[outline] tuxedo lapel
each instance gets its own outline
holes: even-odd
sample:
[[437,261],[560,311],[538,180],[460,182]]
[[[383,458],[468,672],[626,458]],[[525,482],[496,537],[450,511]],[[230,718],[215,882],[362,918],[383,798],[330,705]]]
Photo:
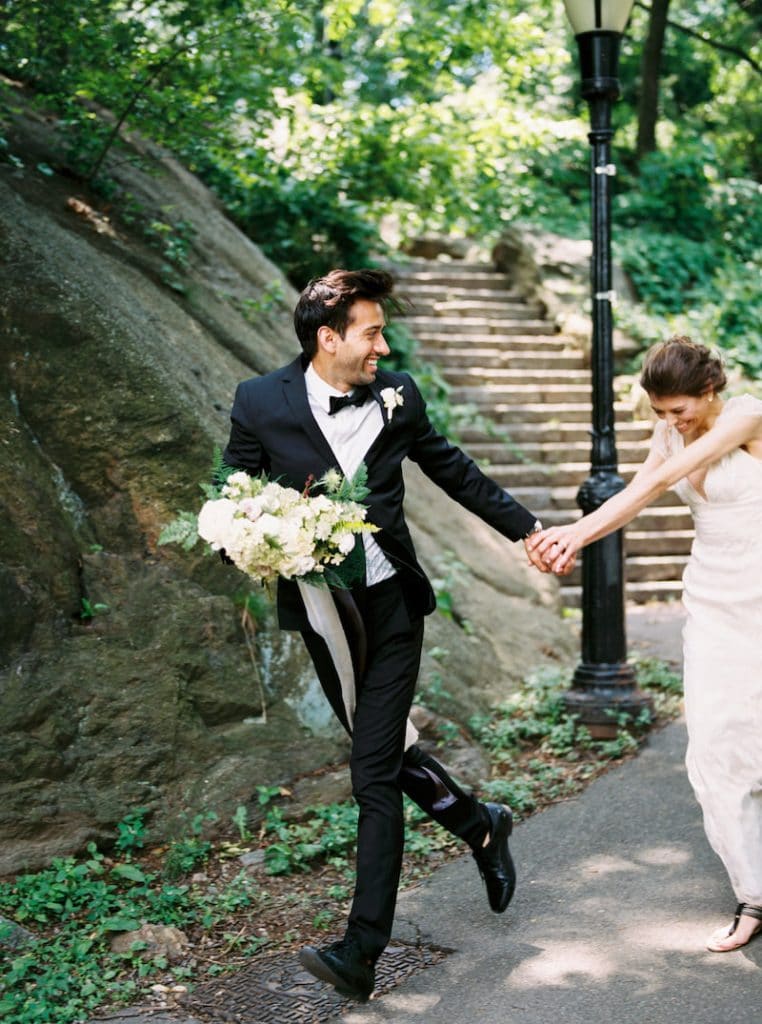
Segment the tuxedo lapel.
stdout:
[[369,384],[370,392],[373,398],[379,405],[381,409],[384,428],[386,429],[389,425],[386,411],[383,400],[380,393],[381,386],[376,379]]
[[[378,455],[390,437],[391,431],[398,427],[399,422],[390,417],[381,393],[385,388],[389,387],[391,382],[381,373],[378,378],[370,384],[369,388],[374,400],[379,404],[381,410],[383,425],[382,429],[374,440],[367,452],[364,461],[369,466]],[[395,412],[399,412],[401,407],[396,407]]]
[[303,430],[312,445],[321,457],[331,466],[338,468],[338,461],[315,419],[310,408],[301,357],[299,357],[286,368],[283,377],[283,392],[285,400],[292,414]]

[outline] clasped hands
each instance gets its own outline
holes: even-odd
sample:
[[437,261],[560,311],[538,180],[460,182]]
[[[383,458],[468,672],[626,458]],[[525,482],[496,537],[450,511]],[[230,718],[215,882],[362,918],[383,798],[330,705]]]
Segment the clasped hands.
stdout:
[[576,552],[581,546],[574,536],[574,525],[552,527],[530,534],[524,541],[529,564],[533,565],[540,571],[545,573],[552,572],[559,576],[565,576],[571,573],[576,563]]

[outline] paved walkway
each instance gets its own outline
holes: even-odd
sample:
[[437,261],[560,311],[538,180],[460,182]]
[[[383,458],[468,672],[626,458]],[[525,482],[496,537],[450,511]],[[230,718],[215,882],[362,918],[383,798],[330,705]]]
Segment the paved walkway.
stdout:
[[[453,951],[441,963],[416,973],[395,989],[363,1006],[337,1001],[336,1021],[345,1024],[625,1024],[721,1024],[759,1024],[762,1019],[762,938],[735,954],[710,954],[703,949],[703,937],[730,918],[735,901],[722,867],[706,843],[699,814],[683,769],[685,729],[679,721],[652,736],[639,755],[594,781],[578,798],[554,805],[516,828],[512,846],[520,877],[516,897],[504,916],[490,913],[475,866],[469,856],[443,867],[424,883],[400,896],[395,936],[404,940],[415,938]],[[638,608],[628,617],[631,649],[679,662],[680,608]],[[190,1023],[186,1017],[142,1017],[134,1010],[124,1024]]]

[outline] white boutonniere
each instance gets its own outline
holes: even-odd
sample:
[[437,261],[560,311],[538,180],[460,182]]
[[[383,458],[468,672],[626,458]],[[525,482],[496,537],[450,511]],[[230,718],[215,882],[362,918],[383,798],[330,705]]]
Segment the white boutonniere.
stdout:
[[388,423],[390,424],[396,407],[404,405],[404,398],[402,394],[403,386],[401,385],[395,389],[392,387],[383,388],[380,392],[380,396],[384,404],[386,410]]

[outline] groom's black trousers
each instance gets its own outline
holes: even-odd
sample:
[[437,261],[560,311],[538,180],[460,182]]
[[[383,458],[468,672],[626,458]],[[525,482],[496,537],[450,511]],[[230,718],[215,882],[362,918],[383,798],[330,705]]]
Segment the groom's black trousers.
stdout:
[[409,617],[397,576],[370,587],[353,589],[351,599],[354,623],[345,622],[347,632],[355,631],[353,651],[364,645],[361,666],[356,666],[356,704],[353,727],[349,727],[335,668],[324,639],[312,630],[302,634],[325,693],[336,715],[352,737],[350,764],[353,794],[359,806],[355,892],[347,932],[357,940],[363,953],[376,960],[390,939],[402,860],[404,833],[402,793],[406,793],[433,819],[475,848],[483,843],[489,820],[481,803],[461,790],[438,762],[414,745],[405,750],[405,731],[419,670],[423,639],[423,619]]

